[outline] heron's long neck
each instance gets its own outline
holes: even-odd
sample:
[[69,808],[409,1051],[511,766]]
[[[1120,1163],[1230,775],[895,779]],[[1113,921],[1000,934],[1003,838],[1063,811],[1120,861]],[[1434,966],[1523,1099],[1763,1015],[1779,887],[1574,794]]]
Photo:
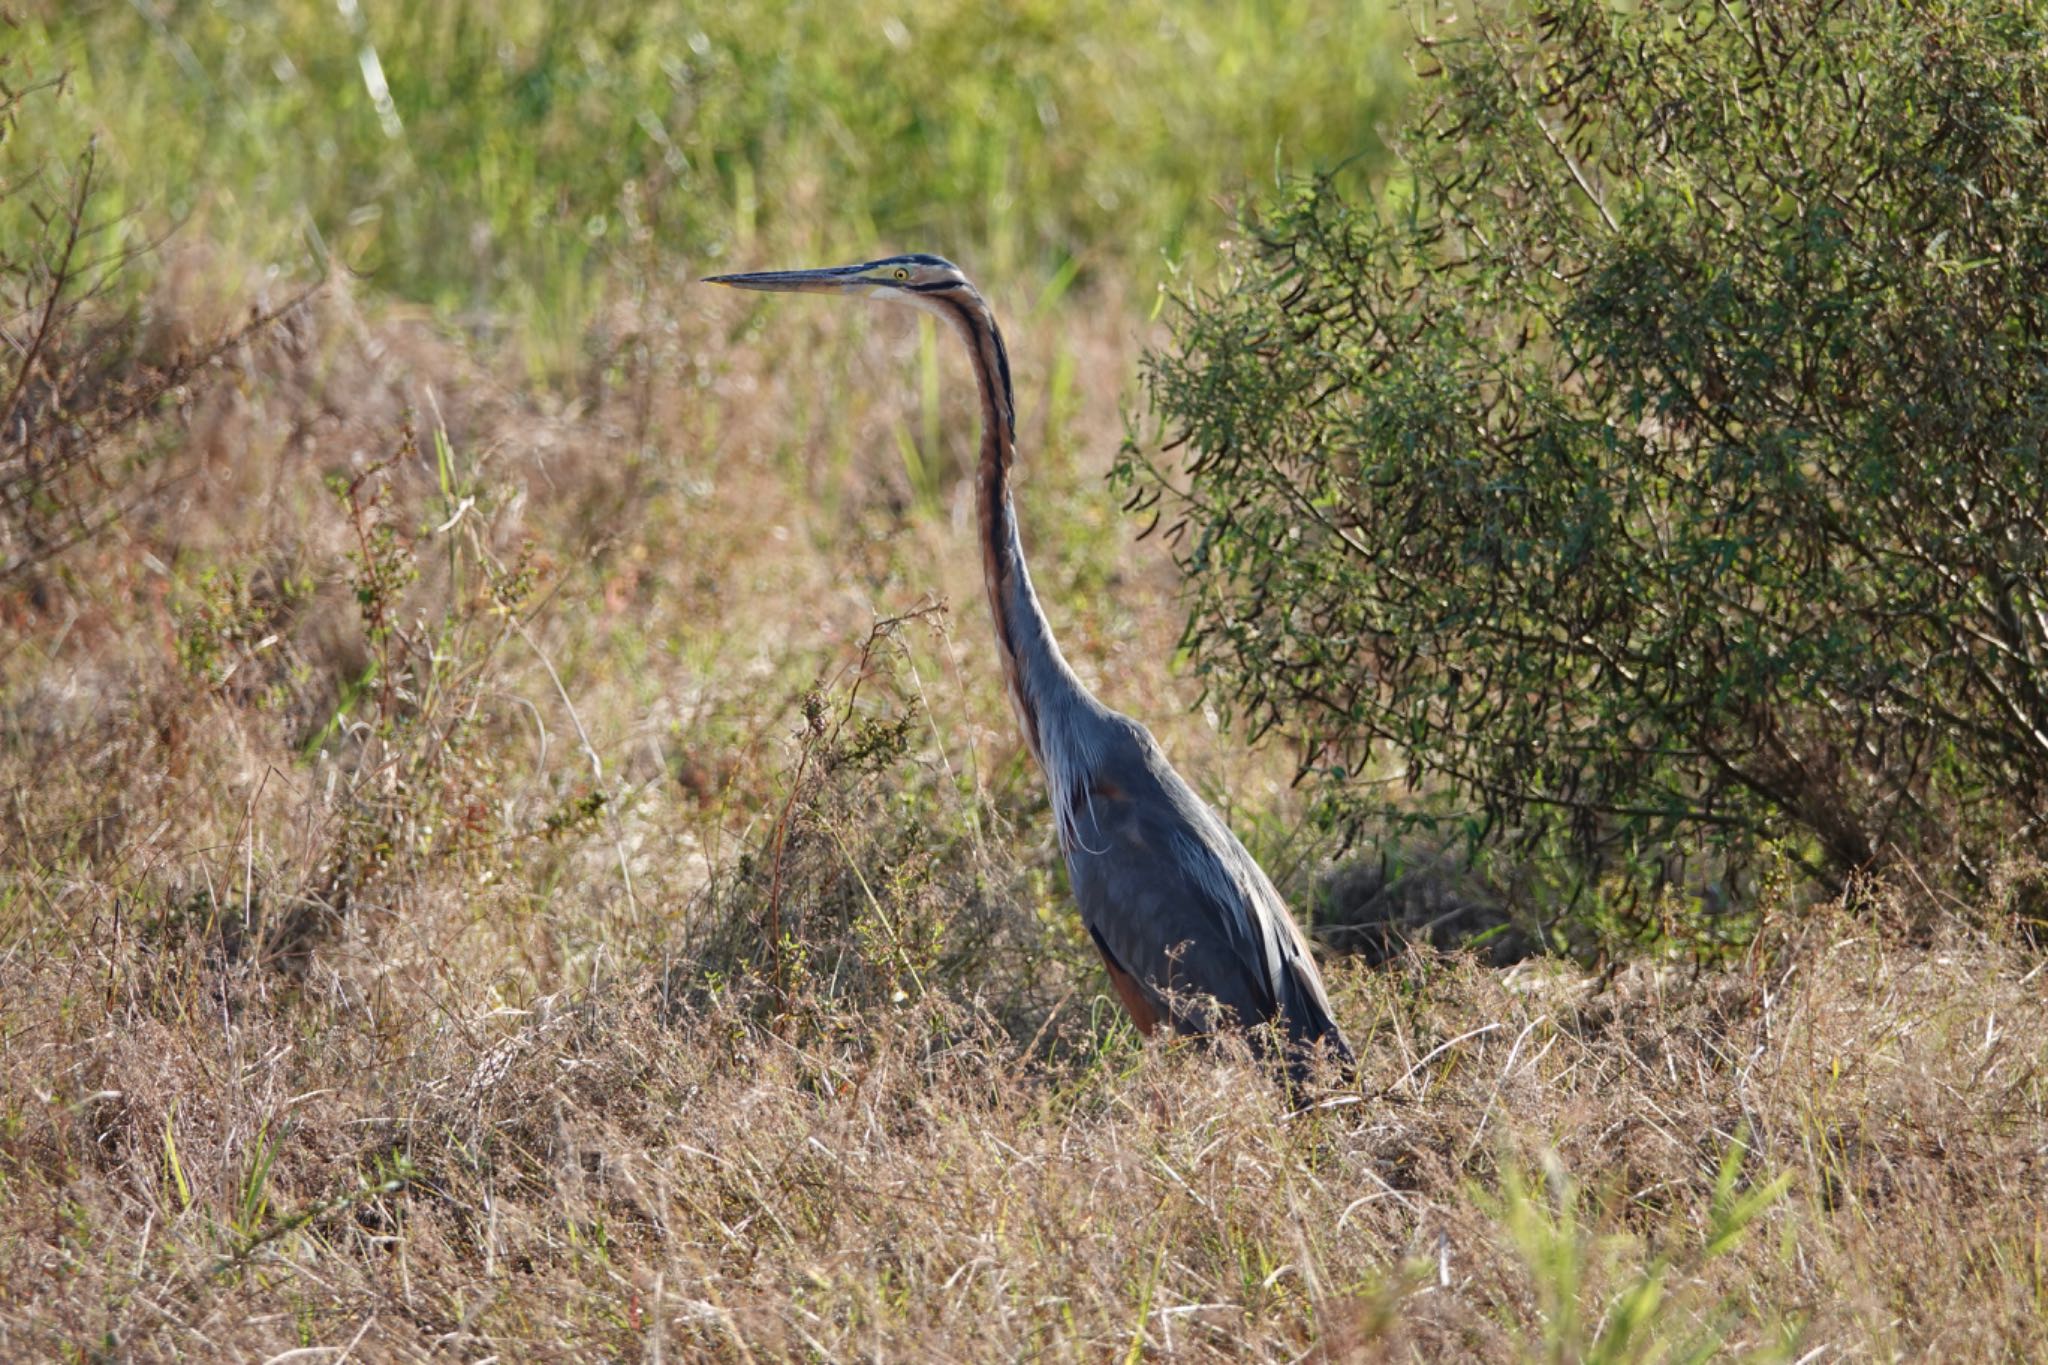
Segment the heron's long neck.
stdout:
[[1033,588],[1018,532],[1010,480],[1015,454],[1014,408],[1006,355],[1001,336],[985,307],[961,306],[958,321],[972,353],[982,407],[982,437],[977,479],[977,504],[986,589],[1006,678],[1028,744],[1041,768],[1051,780],[1045,729],[1074,714],[1075,705],[1092,706],[1094,702],[1062,656]]

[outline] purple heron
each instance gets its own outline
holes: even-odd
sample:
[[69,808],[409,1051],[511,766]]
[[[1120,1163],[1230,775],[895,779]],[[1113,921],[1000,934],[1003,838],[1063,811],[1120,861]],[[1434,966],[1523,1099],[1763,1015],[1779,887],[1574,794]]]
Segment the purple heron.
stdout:
[[1028,747],[1043,774],[1078,909],[1121,1001],[1143,1034],[1166,1022],[1177,1032],[1206,1034],[1221,1024],[1276,1026],[1285,1035],[1288,1070],[1298,1079],[1318,1049],[1347,1069],[1352,1059],[1309,947],[1272,882],[1214,810],[1178,775],[1146,727],[1100,703],[1077,678],[1057,646],[1026,567],[1009,484],[1016,448],[1014,399],[1007,351],[989,306],[960,269],[936,256],[912,253],[843,267],[714,276],[708,282],[751,290],[840,294],[910,304],[945,321],[967,345],[983,412],[976,497],[986,588],[1008,692]]

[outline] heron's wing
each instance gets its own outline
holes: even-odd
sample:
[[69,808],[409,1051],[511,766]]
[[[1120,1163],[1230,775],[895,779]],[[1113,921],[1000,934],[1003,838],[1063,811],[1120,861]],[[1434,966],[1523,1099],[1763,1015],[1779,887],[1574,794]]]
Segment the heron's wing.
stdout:
[[1159,1010],[1184,1027],[1206,1030],[1213,1023],[1185,996],[1211,996],[1246,1025],[1277,1019],[1298,1043],[1330,1038],[1339,1052],[1348,1056],[1313,960],[1272,884],[1217,816],[1167,770],[1173,784],[1160,799],[1132,799],[1109,783],[1092,790],[1078,822],[1082,838],[1068,852],[1070,875],[1084,921],[1111,964],[1134,978]]
[[1083,920],[1112,964],[1133,977],[1162,1014],[1170,1014],[1181,1026],[1209,1027],[1192,999],[1175,999],[1169,1008],[1168,997],[1212,996],[1247,1025],[1271,1019],[1277,1006],[1260,941],[1259,925],[1246,900],[1182,822],[1111,793],[1097,791],[1080,823],[1082,836],[1068,852],[1070,876]]
[[1261,966],[1276,1003],[1278,1017],[1293,1042],[1307,1045],[1326,1040],[1338,1057],[1348,1062],[1353,1056],[1331,1009],[1326,990],[1306,940],[1270,879],[1217,814],[1204,804],[1200,808],[1210,835],[1201,845],[1217,864],[1219,876],[1237,890],[1261,952]]

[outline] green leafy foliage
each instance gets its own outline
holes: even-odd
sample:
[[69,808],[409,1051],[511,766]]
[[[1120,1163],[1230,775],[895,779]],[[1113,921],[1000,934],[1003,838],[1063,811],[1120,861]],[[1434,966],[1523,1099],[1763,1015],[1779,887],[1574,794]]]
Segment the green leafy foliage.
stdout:
[[1379,206],[1323,182],[1302,184],[1265,208],[1228,287],[1189,306],[1149,375],[1155,407],[1193,453],[1180,471],[1129,452],[1121,469],[1140,506],[1159,500],[1195,592],[1186,645],[1251,732],[1280,726],[1304,738],[1304,768],[1332,779],[1333,811],[1356,827],[1379,808],[1387,764],[1477,842],[1513,836],[1584,875],[1697,850],[1695,876],[1724,877],[1769,846],[1831,887],[1910,857],[1978,884],[2012,851],[2041,852],[2048,785],[2048,525],[2040,458],[2048,428],[2048,55],[2043,7],[1974,0],[1910,7],[1845,0],[1664,0],[1627,15],[1592,0],[1569,0],[1430,37],[1431,97],[1401,143],[1409,177]]

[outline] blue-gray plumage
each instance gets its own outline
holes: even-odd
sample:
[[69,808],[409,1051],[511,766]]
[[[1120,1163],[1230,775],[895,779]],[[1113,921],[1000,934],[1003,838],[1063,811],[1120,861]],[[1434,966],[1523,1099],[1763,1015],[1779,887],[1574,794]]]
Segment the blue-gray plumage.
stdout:
[[839,268],[715,276],[708,282],[769,291],[847,293],[910,303],[947,321],[968,345],[984,416],[977,488],[985,582],[1009,692],[1028,746],[1045,777],[1075,898],[1120,999],[1144,1033],[1165,1021],[1178,1031],[1206,1033],[1220,1025],[1276,1024],[1287,1035],[1289,1072],[1299,1077],[1318,1048],[1347,1068],[1353,1056],[1336,1022],[1312,954],[1271,881],[1211,808],[1181,779],[1144,726],[1103,706],[1081,683],[1062,656],[1033,590],[1017,529],[1008,480],[1015,453],[1015,411],[1007,352],[989,307],[961,271],[940,257],[913,253]]

